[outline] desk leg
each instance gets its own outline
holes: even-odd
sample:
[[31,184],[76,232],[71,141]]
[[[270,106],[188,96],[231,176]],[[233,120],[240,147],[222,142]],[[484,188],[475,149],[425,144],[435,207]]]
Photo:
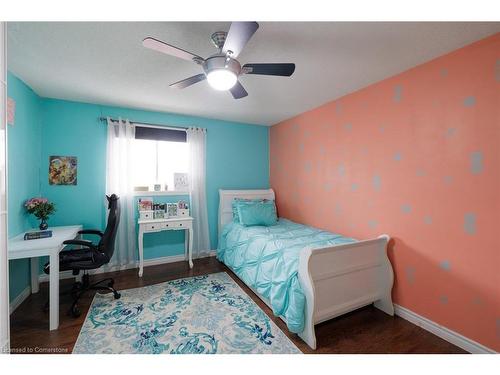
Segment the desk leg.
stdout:
[[59,321],[59,251],[51,252],[50,259],[50,265],[49,286],[50,290],[49,292],[50,314],[50,325],[49,329],[54,330],[58,329]]
[[185,254],[184,252],[185,257],[185,261],[188,261],[189,259],[189,230],[188,228],[184,230],[185,244]]
[[39,291],[39,259],[38,257],[35,257],[31,258],[31,271],[30,269],[31,275],[31,293],[38,293]]
[[144,260],[143,255],[143,231],[141,225],[139,225],[138,243],[139,251],[139,277],[142,277],[143,275],[143,264]]
[[188,230],[189,234],[189,239],[188,250],[188,254],[189,264],[190,268],[193,268],[192,254],[193,242],[193,229],[191,228]]

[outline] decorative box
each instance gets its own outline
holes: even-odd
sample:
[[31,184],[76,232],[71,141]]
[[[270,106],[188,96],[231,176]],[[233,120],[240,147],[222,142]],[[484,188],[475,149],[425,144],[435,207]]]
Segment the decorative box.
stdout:
[[189,215],[189,209],[178,209],[178,213],[177,211],[178,216],[188,217]]
[[141,220],[145,220],[154,219],[154,211],[150,210],[141,210],[143,211],[139,211],[140,216],[139,219]]

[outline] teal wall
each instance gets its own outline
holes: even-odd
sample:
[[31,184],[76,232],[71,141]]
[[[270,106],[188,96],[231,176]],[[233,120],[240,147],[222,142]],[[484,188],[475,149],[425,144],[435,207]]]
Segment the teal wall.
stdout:
[[[215,250],[217,242],[218,189],[248,189],[269,187],[269,133],[267,127],[251,124],[246,124],[196,117],[90,104],[38,97],[29,87],[13,75],[8,74],[9,96],[16,100],[16,124],[9,128],[9,236],[17,235],[38,223],[26,215],[22,207],[23,202],[30,197],[40,195],[56,203],[57,212],[49,220],[49,226],[79,224],[87,228],[105,228],[105,200],[106,126],[97,119],[102,116],[128,118],[132,120],[176,126],[195,126],[207,128],[207,199],[211,247]],[[184,233],[180,231],[149,234],[144,239],[145,259],[181,254],[184,250]],[[48,184],[48,165],[50,155],[76,156],[78,160],[78,184],[74,186],[56,186]],[[29,283],[29,261],[10,261],[10,295],[12,301]],[[187,196],[154,197],[157,202],[175,202],[181,199],[188,200]]]
[[[138,121],[176,126],[195,126],[207,128],[207,200],[211,246],[213,250],[217,247],[218,189],[269,188],[269,147],[268,128],[264,126],[239,123],[196,117],[82,103],[53,99],[42,99],[42,124],[41,189],[42,195],[55,202],[58,212],[49,220],[49,225],[66,225],[80,223],[85,227],[103,228],[105,224],[104,198],[105,190],[106,126],[97,120],[101,116],[120,117]],[[48,184],[47,172],[50,155],[78,156],[78,186],[52,186]],[[145,245],[145,258],[178,254],[183,248],[183,237],[181,233],[148,234]],[[178,242],[160,249],[162,241],[167,240],[165,236],[177,238]],[[152,250],[146,247],[151,244]]]
[[[41,131],[41,99],[21,80],[9,73],[8,78],[8,96],[16,101],[14,125],[8,125],[8,169],[9,173],[8,180],[8,230],[9,238],[17,235],[36,224],[35,220],[26,213],[23,206],[24,201],[34,196],[38,196],[40,192],[40,179]],[[10,300],[12,300],[30,284],[29,260],[14,260],[9,262],[9,288]]]

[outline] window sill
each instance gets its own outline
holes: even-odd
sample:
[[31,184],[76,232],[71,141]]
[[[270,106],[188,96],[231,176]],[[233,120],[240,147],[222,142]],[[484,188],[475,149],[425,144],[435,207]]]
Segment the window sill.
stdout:
[[152,196],[172,196],[185,195],[189,195],[189,191],[134,191],[134,196],[145,196],[143,197]]

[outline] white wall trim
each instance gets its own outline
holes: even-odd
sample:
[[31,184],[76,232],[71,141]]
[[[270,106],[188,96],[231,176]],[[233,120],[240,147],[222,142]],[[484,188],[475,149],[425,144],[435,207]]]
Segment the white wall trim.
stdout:
[[498,352],[472,340],[457,333],[410,310],[394,303],[395,310],[395,314],[408,321],[459,347],[473,354],[493,354]]
[[9,313],[12,314],[30,295],[31,293],[31,286],[28,286],[15,297],[9,304]]
[[[144,260],[144,267],[152,266],[176,262],[185,261],[185,254],[178,255],[168,256]],[[139,267],[139,262],[137,261],[126,265],[110,267],[102,267],[98,269],[92,270],[89,271],[89,274],[99,274],[137,268]],[[74,278],[71,271],[64,271],[60,273],[60,280],[65,279]],[[48,282],[50,276],[46,274],[39,274],[39,282]],[[216,253],[215,249],[210,251],[210,252],[199,258],[214,256]]]

